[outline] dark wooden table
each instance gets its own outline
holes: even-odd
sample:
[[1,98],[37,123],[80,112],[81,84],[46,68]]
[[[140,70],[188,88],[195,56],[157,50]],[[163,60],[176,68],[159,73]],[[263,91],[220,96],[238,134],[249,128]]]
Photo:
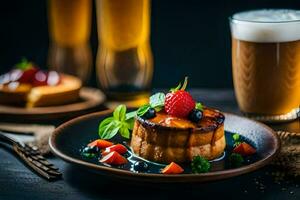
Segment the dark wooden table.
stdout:
[[[63,174],[63,179],[55,182],[49,182],[41,178],[34,174],[28,169],[6,148],[0,148],[0,200],[19,199],[33,200],[40,199],[51,199],[55,200],[66,199],[70,199],[74,200],[79,199],[134,199],[168,199],[175,198],[212,199],[216,198],[225,199],[300,199],[300,187],[299,179],[289,178],[279,181],[275,181],[272,173],[279,173],[269,166],[255,172],[226,180],[198,185],[137,185],[127,182],[120,182],[99,176],[70,165],[55,157],[50,157],[49,160],[58,166],[61,170]],[[194,97],[198,100],[210,106],[216,107],[227,112],[239,113],[232,90],[200,90],[196,89],[192,91]],[[288,129],[300,132],[300,119],[291,125],[284,125],[276,126],[277,129]]]

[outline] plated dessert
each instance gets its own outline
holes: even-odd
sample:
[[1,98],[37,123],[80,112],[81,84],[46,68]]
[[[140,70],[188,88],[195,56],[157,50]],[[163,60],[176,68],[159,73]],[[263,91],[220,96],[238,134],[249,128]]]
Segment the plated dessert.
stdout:
[[17,106],[35,107],[61,105],[74,102],[78,100],[79,96],[79,92],[82,85],[80,80],[74,76],[63,74],[53,71],[45,71],[41,70],[33,63],[24,59],[19,63],[10,71],[0,76],[0,104],[19,105]]
[[[225,133],[224,128],[225,117],[221,112],[203,105],[199,102],[195,101],[189,92],[185,91],[187,84],[187,77],[184,82],[171,90],[167,94],[161,93],[157,93],[151,96],[148,103],[135,111],[126,113],[126,106],[120,105],[114,110],[113,115],[102,120],[99,125],[99,135],[100,139],[90,142],[85,148],[81,149],[81,154],[87,158],[97,158],[99,162],[105,165],[127,168],[135,172],[145,172],[150,168],[154,168],[159,166],[159,172],[165,174],[192,173],[203,173],[211,170],[211,163],[225,159],[230,167],[236,167],[240,166],[244,163],[252,161],[250,157],[256,153],[256,149],[238,134]],[[116,138],[124,138],[123,142],[115,142]],[[226,145],[227,138],[232,145]]]

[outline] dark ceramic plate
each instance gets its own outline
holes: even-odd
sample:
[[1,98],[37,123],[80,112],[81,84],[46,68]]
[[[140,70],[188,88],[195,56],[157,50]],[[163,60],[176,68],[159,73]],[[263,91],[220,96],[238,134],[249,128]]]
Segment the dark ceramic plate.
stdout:
[[[250,172],[262,167],[269,163],[277,153],[280,146],[279,141],[274,131],[268,127],[258,122],[246,118],[231,114],[225,113],[225,133],[227,145],[225,153],[221,158],[211,162],[212,169],[209,173],[195,174],[191,173],[189,166],[183,165],[186,173],[177,175],[165,175],[158,172],[166,165],[148,162],[149,168],[148,172],[139,173],[132,171],[132,166],[135,161],[141,159],[128,152],[127,158],[130,162],[126,166],[118,167],[107,166],[98,162],[98,158],[86,158],[81,155],[81,149],[91,141],[98,138],[97,134],[99,122],[111,114],[110,110],[86,115],[74,119],[58,127],[50,137],[49,142],[52,152],[56,155],[64,160],[100,174],[120,179],[133,181],[150,182],[170,182],[174,183],[183,182],[203,182],[217,180],[232,177]],[[257,153],[250,157],[245,159],[245,164],[238,168],[232,168],[228,167],[228,157],[232,148],[232,133],[239,133],[244,140],[256,147]],[[124,143],[121,138],[116,138],[114,142],[119,143]]]

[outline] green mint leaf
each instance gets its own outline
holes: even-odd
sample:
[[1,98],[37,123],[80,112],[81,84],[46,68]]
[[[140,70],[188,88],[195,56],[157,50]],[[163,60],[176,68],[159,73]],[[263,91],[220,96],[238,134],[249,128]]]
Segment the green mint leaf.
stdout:
[[127,113],[125,119],[126,120],[128,120],[134,118],[137,114],[137,112],[136,111],[132,111],[132,112]]
[[240,140],[240,135],[236,133],[232,135],[233,140],[236,142]]
[[195,106],[195,108],[201,111],[203,111],[203,105],[199,102],[197,102]]
[[149,102],[151,107],[154,108],[158,107],[162,107],[164,106],[165,98],[165,94],[163,93],[157,93],[155,94],[151,96],[150,95],[150,100]]
[[144,105],[137,110],[137,115],[141,117],[142,116],[152,107],[148,104],[147,104],[145,105]]
[[113,114],[114,119],[120,121],[125,121],[126,115],[126,106],[122,104],[118,106],[117,106],[114,111]]
[[32,67],[32,63],[28,61],[25,57],[23,57],[20,62],[15,65],[16,68],[21,70],[25,70],[31,67]]

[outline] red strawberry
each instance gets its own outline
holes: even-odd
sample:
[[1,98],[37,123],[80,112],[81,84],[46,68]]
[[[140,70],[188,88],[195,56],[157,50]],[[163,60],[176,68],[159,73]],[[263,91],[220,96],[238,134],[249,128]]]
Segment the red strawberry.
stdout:
[[113,143],[106,140],[100,139],[96,139],[98,140],[95,140],[87,145],[91,147],[92,147],[96,146],[101,149],[104,149],[113,145]]
[[18,81],[21,83],[31,83],[31,82],[35,75],[38,71],[38,69],[34,67],[30,67],[32,68],[29,68],[23,71],[23,73]]
[[118,152],[119,154],[123,154],[127,152],[127,148],[123,145],[121,144],[115,144],[117,145],[113,145],[111,146],[106,148],[102,153],[103,156],[106,155],[111,152],[114,151]]
[[195,102],[191,95],[186,91],[185,90],[187,83],[187,77],[186,77],[183,85],[179,84],[175,89],[171,89],[171,92],[166,95],[165,102],[165,109],[166,113],[167,113],[174,116],[183,118],[187,117],[190,112],[195,108]]

